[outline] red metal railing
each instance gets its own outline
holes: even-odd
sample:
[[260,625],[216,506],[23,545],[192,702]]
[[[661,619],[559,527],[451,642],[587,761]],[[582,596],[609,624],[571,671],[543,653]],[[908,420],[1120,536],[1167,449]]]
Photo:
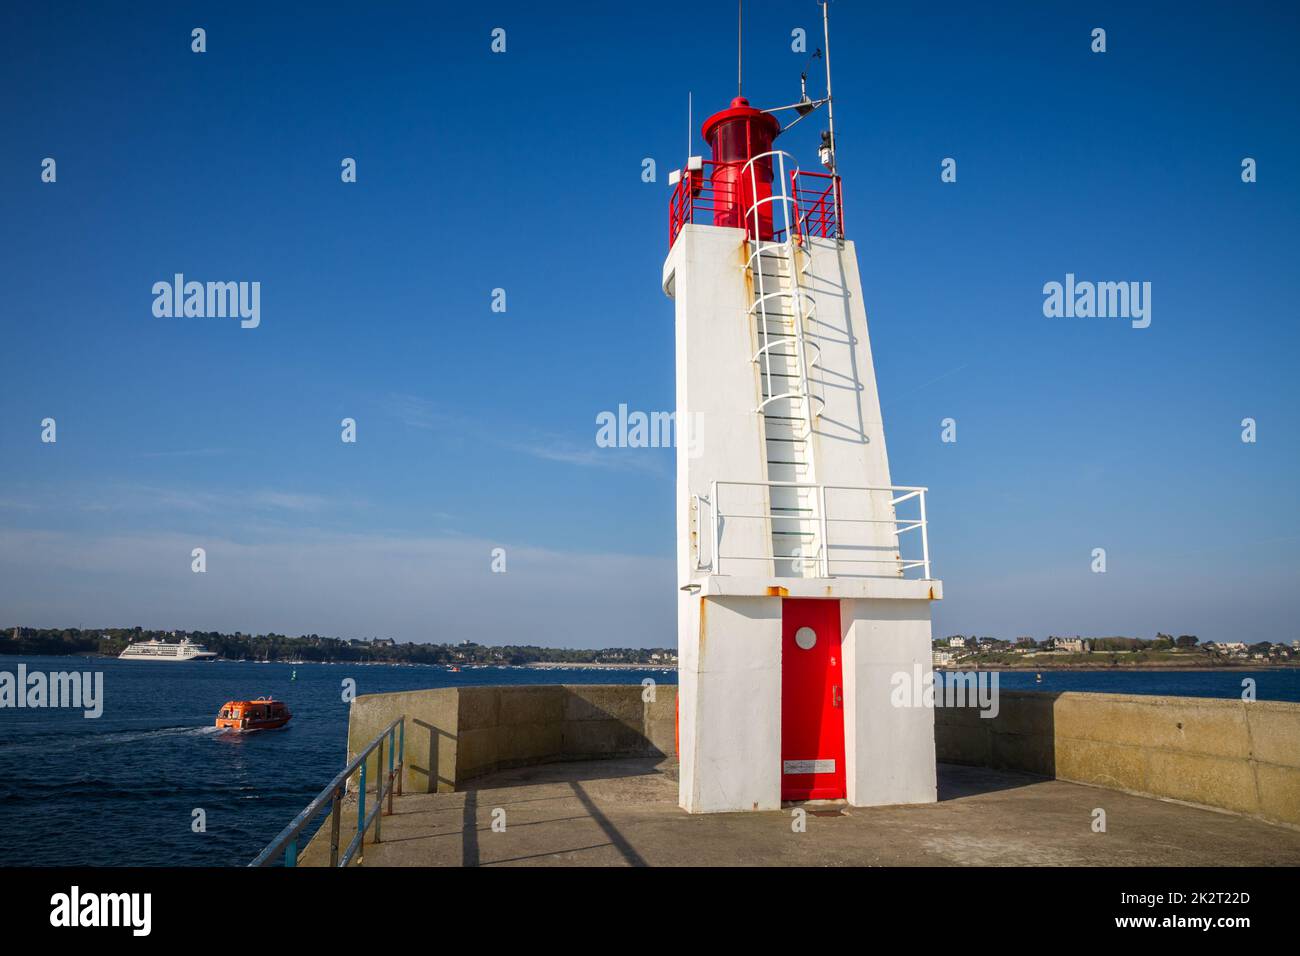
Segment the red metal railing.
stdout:
[[[739,207],[741,198],[738,183],[743,177],[719,175],[720,168],[739,165],[703,160],[701,169],[684,171],[670,198],[669,245],[670,250],[684,225],[691,223],[741,226],[745,213]],[[788,198],[793,208],[792,215],[800,241],[805,237],[839,238],[843,236],[842,195],[839,176],[833,174],[795,170],[790,173]],[[776,241],[784,241],[784,229],[770,238]]]
[[734,218],[736,227],[740,225],[740,213],[735,211],[738,205],[737,190],[731,182],[716,175],[718,167],[737,164],[721,164],[705,160],[699,170],[683,170],[681,179],[676,186],[670,202],[669,249],[685,224],[698,222],[712,226],[717,220]]
[[840,177],[834,174],[795,170],[791,175],[791,192],[800,233],[805,236],[827,238],[842,238],[844,234],[843,228],[842,195]]

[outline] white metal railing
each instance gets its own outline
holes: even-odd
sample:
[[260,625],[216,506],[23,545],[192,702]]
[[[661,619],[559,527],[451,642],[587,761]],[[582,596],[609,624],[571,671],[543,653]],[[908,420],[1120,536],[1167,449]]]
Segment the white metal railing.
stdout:
[[[743,561],[771,564],[778,577],[905,577],[910,570],[921,570],[923,580],[931,578],[925,496],[927,488],[912,486],[853,486],[777,481],[713,481],[708,499],[696,495],[696,568],[716,574],[744,572]],[[770,503],[772,488],[813,489],[817,503],[815,514],[775,514]],[[816,527],[807,551],[800,542],[786,554],[778,553],[774,542],[781,522],[810,523]],[[764,489],[763,495],[752,495],[738,506],[741,510],[728,510],[725,495],[728,489]],[[901,535],[919,530],[919,555],[903,556]],[[754,551],[727,553],[729,525],[733,525],[730,540],[743,539]],[[899,517],[898,506],[914,500],[913,515]],[[777,568],[786,561],[797,574],[783,575]],[[707,529],[710,545],[706,561],[701,539]],[[745,527],[747,522],[763,522],[756,532]],[[707,522],[700,504],[707,506]]]

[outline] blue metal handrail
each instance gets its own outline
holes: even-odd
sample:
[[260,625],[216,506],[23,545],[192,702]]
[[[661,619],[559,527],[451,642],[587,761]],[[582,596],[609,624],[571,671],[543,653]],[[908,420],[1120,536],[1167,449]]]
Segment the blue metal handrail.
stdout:
[[[320,813],[327,803],[331,806],[330,867],[347,867],[363,844],[366,830],[374,823],[373,843],[381,842],[382,816],[393,814],[393,794],[401,795],[404,746],[404,715],[392,722],[346,765],[303,811],[297,815],[248,866],[270,866],[283,850],[285,867],[295,867],[297,863],[299,838],[302,832]],[[355,835],[341,856],[339,852],[342,801],[348,779],[359,769],[357,826]],[[379,775],[375,805],[370,814],[366,814],[367,757],[377,749],[378,753],[377,767]],[[385,788],[384,758],[385,740],[388,745],[387,787]],[[383,805],[385,793],[389,799],[386,812]]]

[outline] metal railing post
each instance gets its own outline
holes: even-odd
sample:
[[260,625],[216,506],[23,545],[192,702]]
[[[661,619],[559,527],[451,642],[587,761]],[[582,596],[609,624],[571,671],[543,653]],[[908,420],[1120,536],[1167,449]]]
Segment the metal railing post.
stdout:
[[286,849],[285,858],[285,866],[291,868],[296,867],[298,851],[298,841],[296,837],[289,842]]
[[388,804],[387,811],[388,815],[392,815],[393,811],[394,789],[394,758],[396,730],[394,727],[389,733],[389,764],[387,784]]
[[360,773],[357,826],[359,838],[362,846],[364,843],[365,798],[367,778],[366,767],[366,761],[363,757],[360,767]]
[[719,526],[720,518],[720,505],[718,497],[718,483],[715,479],[711,484],[711,491],[710,495],[712,524],[712,556],[713,574],[721,574],[720,554],[719,550],[720,532]]
[[818,487],[819,495],[819,514],[821,545],[821,555],[822,577],[827,578],[831,576],[829,570],[829,548],[826,503],[826,487],[821,483]]
[[397,777],[397,791],[398,795],[402,795],[402,780],[404,765],[404,715],[399,725],[399,755],[397,765],[398,770]]
[[335,790],[332,803],[331,812],[330,863],[331,868],[337,867],[341,821],[342,797],[342,788]]
[[930,564],[928,549],[928,530],[926,514],[925,493],[923,489],[919,494],[920,510],[920,518],[922,537],[923,563],[925,579],[931,580]]
[[841,186],[840,176],[835,173],[833,178],[836,219],[836,234],[835,238],[842,240],[845,235],[843,219],[843,210]]
[[381,842],[381,831],[383,812],[384,780],[384,737],[380,736],[377,757],[376,779],[377,793],[376,797],[375,830],[373,842],[377,843]]

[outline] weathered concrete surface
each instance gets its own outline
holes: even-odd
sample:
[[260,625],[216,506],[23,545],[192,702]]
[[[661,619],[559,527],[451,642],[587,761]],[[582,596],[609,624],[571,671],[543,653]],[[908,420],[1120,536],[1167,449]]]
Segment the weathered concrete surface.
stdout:
[[[353,700],[349,713],[348,760],[363,749],[395,718],[405,715],[403,788],[405,792],[450,791],[479,776],[500,769],[549,762],[628,756],[662,756],[675,754],[676,685],[657,684],[651,701],[641,684],[631,685],[550,685],[482,686],[364,695]],[[370,781],[375,780],[376,756],[366,762]]]
[[[877,865],[1292,866],[1300,864],[1300,833],[1230,814],[1023,774],[940,764],[938,803],[895,807],[808,806],[807,831],[793,833],[791,810],[691,816],[677,808],[677,766],[669,759],[619,759],[513,769],[482,778],[462,792],[409,794],[396,800],[394,815],[383,820],[384,843],[365,845],[362,866],[550,865]],[[1095,808],[1106,810],[1107,833],[1092,832]],[[495,810],[504,811],[505,832],[492,830]],[[320,852],[304,853],[301,865],[320,865]]]
[[934,802],[936,798],[935,716],[933,707],[894,707],[893,683],[898,674],[916,675],[918,680],[932,671],[930,603],[912,600],[846,600],[841,603],[842,652],[845,677],[844,712],[848,802],[859,807]]
[[985,719],[975,708],[936,708],[936,748],[939,761],[1014,770],[1229,810],[1271,822],[1300,827],[1300,704],[1183,697],[1081,693],[1000,692],[998,716]]
[[[1217,808],[1300,828],[1300,704],[1156,696],[1003,691],[996,718],[982,718],[976,708],[935,707],[935,741],[931,751],[923,733],[914,740],[915,758],[978,766],[1019,771]],[[455,688],[363,696],[353,702],[349,725],[349,754],[355,753],[396,716],[407,715],[404,788],[408,793],[456,789],[487,772],[532,764],[610,757],[675,755],[674,729],[677,686],[660,684],[651,703],[644,700],[640,685],[563,685]],[[871,801],[856,793],[860,803],[923,798],[873,779],[865,766],[867,786],[881,790]],[[688,716],[683,715],[683,741],[694,731]],[[873,734],[875,725],[854,725],[851,732]],[[374,759],[367,770],[374,781]]]

